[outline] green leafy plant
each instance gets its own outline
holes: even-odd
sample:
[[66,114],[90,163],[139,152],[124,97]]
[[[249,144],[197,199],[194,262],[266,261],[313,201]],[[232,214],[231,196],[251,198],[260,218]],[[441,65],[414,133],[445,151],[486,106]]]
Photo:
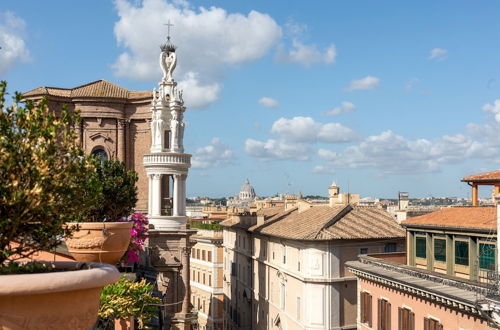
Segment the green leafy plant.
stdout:
[[57,114],[49,110],[46,98],[36,104],[29,100],[22,103],[22,95],[16,92],[12,105],[6,105],[7,83],[3,80],[0,84],[0,265],[4,264],[8,259],[13,260],[25,258],[40,250],[50,250],[60,244],[64,234],[63,223],[70,221],[82,221],[88,212],[101,197],[101,186],[96,174],[95,161],[85,155],[77,142],[72,126],[79,121],[78,114],[70,112],[64,106]]
[[199,221],[191,221],[189,222],[190,228],[191,228],[207,230],[222,230],[223,228],[220,224],[216,223],[203,223]]
[[137,190],[136,183],[138,179],[136,171],[131,170],[127,171],[123,162],[115,160],[105,160],[101,161],[96,158],[95,164],[97,176],[102,185],[102,194],[99,201],[87,213],[87,218],[85,221],[95,222],[108,221],[119,221],[120,218],[130,216],[137,201]]
[[157,316],[158,309],[155,305],[161,304],[161,299],[152,295],[153,285],[148,283],[143,278],[140,282],[128,281],[123,275],[118,282],[104,287],[101,293],[100,302],[99,317],[105,319],[128,319],[134,316],[138,321],[140,328],[143,328],[145,323],[149,322],[153,317]]

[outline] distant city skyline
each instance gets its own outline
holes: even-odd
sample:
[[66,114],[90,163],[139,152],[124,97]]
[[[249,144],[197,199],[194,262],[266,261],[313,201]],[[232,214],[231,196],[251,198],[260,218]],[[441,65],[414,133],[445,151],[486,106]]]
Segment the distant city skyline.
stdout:
[[[500,158],[500,66],[498,37],[500,2],[487,0],[479,3],[456,1],[405,3],[395,1],[319,2],[312,4],[300,1],[274,2],[259,0],[250,2],[165,0],[67,1],[58,0],[47,2],[22,0],[1,2],[0,9],[0,80],[7,80],[10,92],[28,91],[41,85],[70,88],[103,78],[129,89],[152,90],[162,74],[158,68],[159,45],[167,40],[168,21],[173,42],[178,48],[178,67],[174,77],[185,91],[187,128],[185,139],[186,152],[193,154],[193,166],[187,181],[187,196],[229,197],[236,195],[247,177],[259,195],[268,196],[277,193],[297,193],[327,196],[328,186],[335,180],[344,192],[358,193],[363,197],[396,198],[398,191],[408,191],[411,197],[470,197],[470,186],[460,181],[463,176],[499,169]],[[480,197],[490,197],[491,189],[481,187]]]

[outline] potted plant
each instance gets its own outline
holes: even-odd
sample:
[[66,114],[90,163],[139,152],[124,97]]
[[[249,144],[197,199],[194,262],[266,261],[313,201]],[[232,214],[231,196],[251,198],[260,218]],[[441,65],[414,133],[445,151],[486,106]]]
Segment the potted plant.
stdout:
[[0,293],[0,329],[31,329],[57,327],[71,329],[88,328],[96,321],[99,304],[99,295],[102,287],[119,279],[119,272],[110,265],[69,262],[29,264],[20,264],[17,260],[31,258],[39,251],[48,251],[60,244],[65,230],[62,225],[69,220],[80,221],[93,206],[100,194],[101,189],[92,160],[86,156],[76,143],[76,138],[71,127],[79,117],[64,108],[56,114],[48,109],[46,99],[35,105],[31,100],[23,103],[21,94],[16,93],[13,104],[6,105],[6,82],[2,81],[0,87],[0,275]]
[[120,260],[127,250],[131,237],[132,221],[120,221],[130,215],[137,201],[137,188],[135,184],[137,180],[137,173],[133,171],[127,171],[123,162],[112,160],[100,160],[96,158],[94,162],[98,179],[102,187],[102,192],[97,203],[86,213],[86,222],[66,224],[73,234],[66,237],[66,244],[69,251],[75,260],[89,262],[101,262],[115,264]]
[[148,283],[143,278],[140,282],[126,280],[125,275],[117,282],[107,286],[101,291],[100,302],[99,317],[103,319],[115,319],[115,329],[134,329],[134,318],[138,321],[139,328],[144,328],[144,324],[150,321],[154,317],[158,315],[158,309],[157,305],[161,304],[161,299],[152,295],[153,285]]

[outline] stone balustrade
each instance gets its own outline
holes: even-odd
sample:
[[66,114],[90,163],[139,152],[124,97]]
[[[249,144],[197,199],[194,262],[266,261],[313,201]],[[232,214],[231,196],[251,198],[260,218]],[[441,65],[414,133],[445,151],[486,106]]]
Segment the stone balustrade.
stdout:
[[147,165],[168,164],[175,164],[191,166],[190,165],[191,154],[165,153],[157,153],[155,154],[148,154],[144,155],[144,165],[149,166]]

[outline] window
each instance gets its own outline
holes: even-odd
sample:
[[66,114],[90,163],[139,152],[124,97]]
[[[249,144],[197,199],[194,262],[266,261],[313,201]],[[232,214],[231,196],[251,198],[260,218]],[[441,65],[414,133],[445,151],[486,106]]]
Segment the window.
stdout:
[[417,235],[416,239],[416,243],[415,247],[416,251],[416,257],[421,258],[426,258],[426,238],[424,237],[418,237]]
[[444,239],[434,239],[434,259],[437,261],[446,262],[446,240]]
[[360,254],[368,254],[368,248],[361,248],[360,250]]
[[237,272],[236,263],[232,262],[231,265],[231,275],[236,276],[237,276]]
[[205,284],[205,281],[206,277],[204,272],[203,275],[203,282],[201,283]]
[[297,297],[297,319],[300,320],[301,316],[301,298],[299,297]]
[[298,262],[298,265],[297,266],[299,272],[301,269],[301,265],[299,260]]
[[99,148],[92,151],[91,155],[96,157],[100,162],[103,162],[108,159],[108,156],[105,150],[101,148]]
[[397,244],[395,243],[387,243],[386,245],[385,243],[384,252],[387,253],[396,252],[397,250]]
[[360,296],[360,301],[361,299],[360,305],[361,311],[360,309],[361,315],[361,322],[367,324],[370,328],[372,325],[372,297],[369,293],[365,292],[362,292]]
[[387,300],[383,299],[378,299],[378,329],[381,330],[390,330],[391,328],[391,305]]
[[285,308],[285,300],[286,296],[285,287],[285,283],[283,282],[281,282],[280,289],[280,308],[284,310]]
[[198,249],[197,248],[196,253],[197,257],[195,258],[200,259],[200,250]]
[[206,253],[206,251],[203,250],[202,253],[202,260],[207,260],[205,259]]
[[283,264],[286,264],[286,251],[287,253],[286,249],[286,246],[284,245],[282,246],[283,254]]
[[209,262],[212,262],[212,252],[210,251],[208,251],[208,255],[207,258]]
[[415,315],[410,309],[406,308],[398,308],[398,324],[399,322],[398,329],[401,330],[415,330]]
[[455,264],[467,266],[469,265],[469,257],[468,242],[464,241],[455,241]]
[[491,270],[495,270],[495,245],[493,244],[480,243],[479,246],[480,268],[483,269]]
[[208,277],[208,285],[211,286],[212,285],[211,276],[210,274]]
[[443,328],[442,324],[438,321],[431,318],[424,318],[424,330],[443,330]]

